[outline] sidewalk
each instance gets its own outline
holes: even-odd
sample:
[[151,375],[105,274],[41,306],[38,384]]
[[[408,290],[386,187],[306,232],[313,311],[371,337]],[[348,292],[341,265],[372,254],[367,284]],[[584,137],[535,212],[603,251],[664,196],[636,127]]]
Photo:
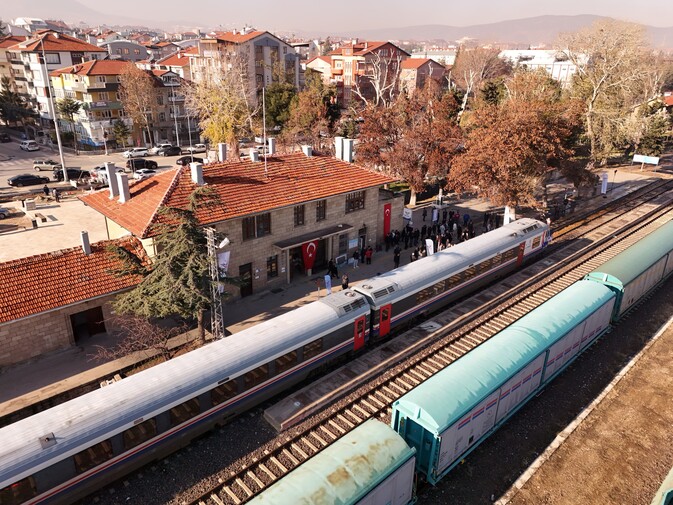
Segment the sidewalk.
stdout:
[[[65,391],[79,384],[86,384],[121,368],[121,361],[102,364],[90,361],[93,346],[109,344],[105,336],[92,338],[87,347],[76,347],[24,364],[9,368],[0,375],[0,416],[15,410],[17,406],[48,398],[60,391]],[[325,272],[319,271],[313,275],[284,286],[280,292],[261,292],[225,305],[225,328],[233,334],[253,325],[314,301],[326,295],[323,278]],[[19,257],[46,252],[45,248],[52,240],[38,240],[37,235],[27,232],[0,235],[0,262],[8,252]],[[384,250],[374,253],[371,265],[362,264],[356,269],[349,265],[339,269],[339,276],[347,272],[351,286],[394,268],[392,247],[388,252]],[[614,185],[606,198],[618,198],[661,176],[635,168],[620,170],[610,181]],[[477,225],[475,228],[480,235],[482,214],[493,209],[484,199],[452,199],[444,202],[448,209],[469,213]],[[75,208],[76,202],[66,202],[50,210],[59,220],[67,221],[75,216],[75,228],[69,231],[73,246],[79,242],[79,230],[84,229],[79,209]],[[577,209],[594,208],[605,204],[607,200],[599,194],[593,197],[580,199]],[[418,203],[412,212],[413,226],[419,228],[423,225],[422,210],[434,202],[428,201]],[[403,243],[400,265],[408,264],[413,247],[404,250]],[[559,185],[555,189],[562,199],[563,192],[570,192],[567,185]],[[54,232],[61,234],[66,230],[65,223],[59,223]],[[333,291],[341,290],[340,279],[335,279]],[[96,222],[88,227],[91,232],[100,225]],[[430,214],[424,223],[430,224]]]

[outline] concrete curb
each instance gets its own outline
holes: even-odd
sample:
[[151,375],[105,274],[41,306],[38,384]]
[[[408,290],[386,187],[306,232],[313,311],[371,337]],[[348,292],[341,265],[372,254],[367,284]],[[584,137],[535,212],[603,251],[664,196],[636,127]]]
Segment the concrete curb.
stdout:
[[514,498],[523,487],[533,476],[540,467],[545,463],[579,426],[600,404],[614,388],[649,350],[651,347],[664,333],[673,323],[673,315],[659,329],[642,350],[629,361],[620,371],[617,375],[595,400],[588,406],[560,433],[557,436],[547,448],[526,470],[517,480],[498,500],[494,502],[497,505],[506,505]]

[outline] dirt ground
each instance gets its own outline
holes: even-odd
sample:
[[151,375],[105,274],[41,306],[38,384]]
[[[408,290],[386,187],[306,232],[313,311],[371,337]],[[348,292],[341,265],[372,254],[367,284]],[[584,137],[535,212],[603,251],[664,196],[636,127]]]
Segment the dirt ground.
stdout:
[[[669,328],[596,408],[509,503],[516,505],[531,504],[566,505],[648,505],[673,464],[673,400],[673,328]],[[467,505],[492,503],[502,497],[536,459],[554,440],[610,383],[619,372],[647,343],[658,330],[673,314],[673,278],[666,283],[581,356],[539,395],[531,400],[511,419],[471,454],[435,487],[420,482],[418,503],[426,505],[463,504]]]
[[[661,336],[559,449],[551,457],[509,503],[514,505],[531,504],[649,504],[664,478],[673,464],[673,402],[670,395],[673,390],[673,325]],[[642,317],[635,313],[632,318]]]

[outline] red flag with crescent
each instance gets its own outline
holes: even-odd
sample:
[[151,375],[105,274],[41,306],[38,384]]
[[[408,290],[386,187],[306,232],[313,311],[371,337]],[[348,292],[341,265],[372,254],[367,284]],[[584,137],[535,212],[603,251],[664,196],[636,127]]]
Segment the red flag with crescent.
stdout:
[[302,247],[303,260],[305,269],[312,269],[315,261],[318,245],[318,241],[314,240],[303,244]]
[[389,204],[385,204],[383,209],[384,213],[384,222],[383,220],[384,227],[383,225],[384,231],[384,236],[386,236],[390,233],[391,223],[391,217],[392,209],[391,204],[387,203]]

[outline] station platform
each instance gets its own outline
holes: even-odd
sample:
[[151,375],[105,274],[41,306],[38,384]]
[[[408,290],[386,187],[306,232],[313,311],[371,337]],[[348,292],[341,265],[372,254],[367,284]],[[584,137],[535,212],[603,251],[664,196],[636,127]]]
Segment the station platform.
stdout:
[[[139,356],[130,356],[123,359],[103,363],[94,361],[92,357],[96,346],[109,346],[115,344],[108,335],[101,335],[90,339],[85,345],[42,357],[33,361],[0,370],[0,418],[84,384],[94,384],[126,366]],[[322,275],[299,279],[279,290],[258,293],[225,305],[225,326],[227,331],[234,333],[313,301],[327,294],[317,281]],[[612,184],[607,198],[615,199],[661,177],[671,177],[673,173],[660,170],[656,173],[629,166],[619,168],[610,180]],[[339,271],[348,273],[351,287],[394,267],[392,250],[375,252],[370,266],[361,264],[356,270],[350,265]],[[20,233],[0,235],[0,252],[20,257],[48,251],[38,249],[50,243],[53,250],[53,241],[38,241],[28,244],[25,235]],[[484,213],[493,211],[493,207],[485,199],[453,197],[442,201],[451,209],[470,214],[476,224],[480,223]],[[52,207],[51,213],[63,221],[81,219],[81,209],[73,202],[67,202]],[[598,194],[579,198],[577,209],[602,206],[607,199]],[[572,193],[572,187],[561,180],[549,185],[550,198]],[[413,227],[419,227],[423,225],[422,210],[432,205],[434,200],[419,203],[412,210]],[[410,250],[402,251],[400,264],[404,265],[410,261]],[[62,248],[71,247],[75,244],[65,244]],[[429,224],[430,212],[425,222]],[[532,210],[530,217],[537,217]],[[338,285],[332,291],[342,289]]]

